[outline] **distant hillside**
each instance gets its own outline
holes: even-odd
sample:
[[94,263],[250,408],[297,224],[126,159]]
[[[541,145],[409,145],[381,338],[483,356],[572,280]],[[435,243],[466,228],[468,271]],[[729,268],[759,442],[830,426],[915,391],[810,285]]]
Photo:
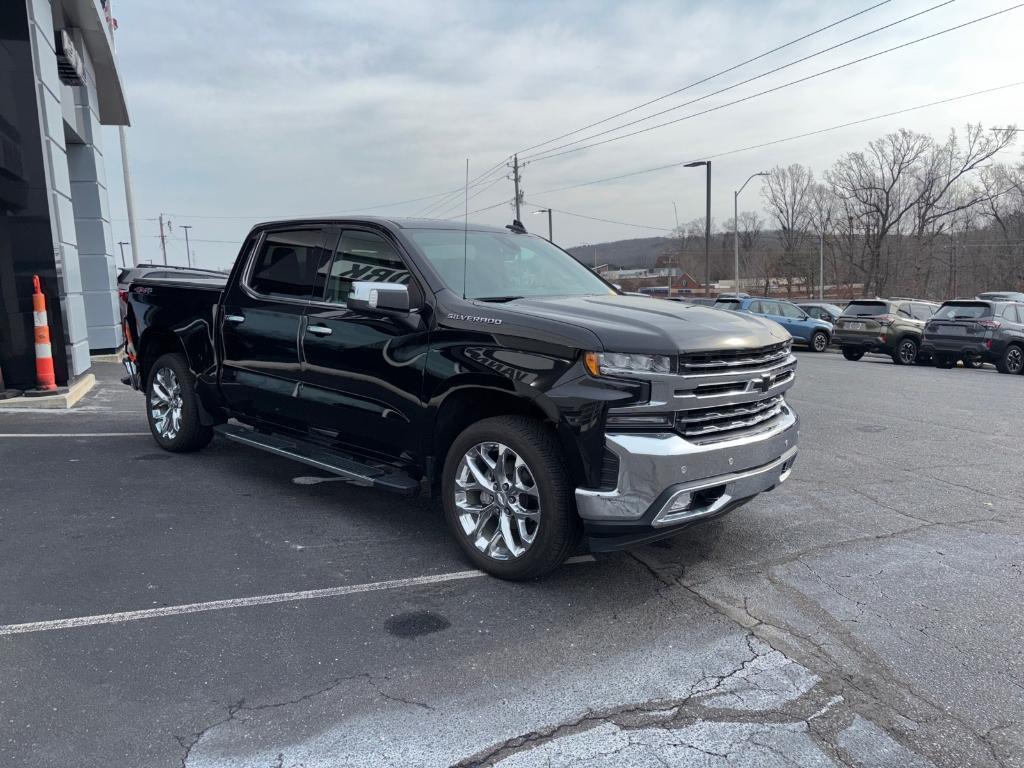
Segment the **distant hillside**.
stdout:
[[634,268],[653,267],[657,259],[670,243],[672,238],[662,237],[652,237],[623,240],[576,247],[566,249],[581,262],[592,266],[595,262],[621,268]]

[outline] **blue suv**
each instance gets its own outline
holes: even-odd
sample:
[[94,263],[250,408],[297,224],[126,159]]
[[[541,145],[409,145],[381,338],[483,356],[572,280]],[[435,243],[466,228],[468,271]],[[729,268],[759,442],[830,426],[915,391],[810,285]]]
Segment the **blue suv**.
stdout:
[[733,311],[746,312],[763,316],[780,324],[790,333],[796,343],[802,343],[815,352],[824,352],[830,343],[834,329],[831,323],[811,317],[803,310],[791,302],[763,297],[741,297],[722,297],[715,301],[714,307]]

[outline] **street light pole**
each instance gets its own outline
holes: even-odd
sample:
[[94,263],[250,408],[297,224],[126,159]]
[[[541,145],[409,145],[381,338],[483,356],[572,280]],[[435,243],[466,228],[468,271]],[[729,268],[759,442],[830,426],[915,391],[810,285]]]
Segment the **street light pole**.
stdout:
[[749,177],[739,189],[734,192],[734,256],[735,278],[735,292],[737,296],[740,292],[739,246],[738,233],[738,197],[748,183],[754,178],[758,176],[767,176],[768,172],[756,172]]
[[705,249],[705,297],[709,297],[710,293],[710,246],[711,224],[711,160],[687,163],[684,167],[693,167],[706,166],[706,204]]
[[192,225],[182,225],[182,229],[185,229],[186,249],[187,264],[190,268],[192,265],[192,259],[190,247],[189,242],[189,231],[192,227]]
[[546,209],[540,209],[533,212],[535,214],[540,214],[547,213],[548,218],[549,230],[549,242],[553,242],[553,234],[552,213],[552,209],[548,208]]

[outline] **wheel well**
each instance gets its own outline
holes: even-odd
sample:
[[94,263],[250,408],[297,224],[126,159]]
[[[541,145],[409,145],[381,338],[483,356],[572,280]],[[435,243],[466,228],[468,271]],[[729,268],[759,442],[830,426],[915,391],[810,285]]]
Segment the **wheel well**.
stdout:
[[435,418],[432,444],[429,450],[434,462],[432,482],[439,482],[444,462],[450,445],[461,432],[473,423],[495,416],[520,415],[532,417],[552,425],[552,422],[537,405],[526,399],[507,392],[479,387],[457,390],[445,398]]
[[141,340],[137,359],[137,363],[142,382],[146,382],[150,366],[163,354],[178,352],[184,354],[184,349],[178,336],[169,330],[154,328],[146,331]]

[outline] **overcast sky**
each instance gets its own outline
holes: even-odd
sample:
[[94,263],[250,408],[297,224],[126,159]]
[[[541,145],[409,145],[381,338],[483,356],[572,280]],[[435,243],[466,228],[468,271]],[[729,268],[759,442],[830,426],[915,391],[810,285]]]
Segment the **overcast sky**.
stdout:
[[[228,266],[246,229],[261,219],[348,212],[440,193],[462,186],[468,156],[472,178],[517,152],[688,85],[873,5],[879,0],[822,3],[818,0],[707,2],[538,2],[270,0],[113,0],[119,58],[133,124],[128,133],[142,257],[159,260],[156,216],[163,211],[173,224],[168,261],[184,264],[183,225],[188,224],[200,265]],[[704,169],[677,168],[559,192],[549,190],[660,165],[700,158],[1024,79],[1024,8],[795,86],[619,141],[525,165],[522,174],[528,212],[539,206],[653,227],[643,229],[554,213],[555,241],[564,246],[661,234],[675,225],[673,201],[682,223],[704,214]],[[712,216],[719,224],[732,217],[732,192],[753,171],[800,161],[821,172],[838,156],[900,126],[939,135],[970,121],[991,125],[1023,124],[1024,88],[1019,87],[760,149],[724,155],[713,160]],[[633,127],[629,131],[705,110],[1011,6],[1012,0],[960,0],[795,66]],[[864,14],[655,105],[569,138],[578,139],[689,101],[938,4],[939,0],[892,0]],[[105,141],[115,239],[128,240],[116,130],[107,128]],[[471,211],[512,200],[512,183],[495,173],[496,183],[472,188]],[[372,210],[382,215],[418,215],[437,198]],[[470,217],[496,225],[511,222],[511,206],[501,205]],[[429,213],[453,217],[462,214],[461,193]],[[761,207],[758,188],[753,182],[741,196],[741,210]],[[528,229],[546,233],[546,217],[523,214]]]

